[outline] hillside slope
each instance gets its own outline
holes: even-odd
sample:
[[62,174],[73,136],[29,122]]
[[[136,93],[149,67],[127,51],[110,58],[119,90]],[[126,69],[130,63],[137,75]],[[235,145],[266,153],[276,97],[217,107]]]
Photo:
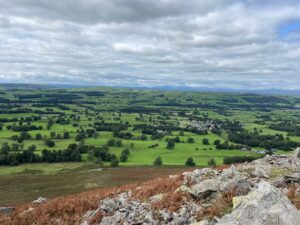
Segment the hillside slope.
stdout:
[[0,224],[18,224],[22,225],[41,224],[80,224],[84,225],[95,224],[107,225],[120,224],[170,224],[235,225],[274,225],[296,225],[300,223],[300,149],[296,149],[294,156],[268,156],[250,163],[246,163],[228,167],[228,166],[212,168],[197,169],[193,171],[156,179],[140,184],[135,184],[106,189],[95,190],[71,196],[55,198],[51,200],[19,205],[5,213],[0,214]]

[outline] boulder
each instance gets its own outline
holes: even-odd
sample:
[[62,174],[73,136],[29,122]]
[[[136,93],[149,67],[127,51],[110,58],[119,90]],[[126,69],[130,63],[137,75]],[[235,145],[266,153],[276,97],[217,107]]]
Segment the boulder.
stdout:
[[209,198],[215,193],[220,191],[220,187],[221,183],[219,180],[215,179],[209,179],[201,182],[192,186],[190,191],[189,193],[194,197],[198,199],[204,199]]
[[223,192],[227,192],[234,191],[234,194],[237,196],[245,195],[249,193],[254,186],[254,184],[251,180],[244,178],[234,178],[226,182],[222,182],[220,186],[220,191]]
[[242,178],[242,177],[244,178],[242,174],[239,172],[235,166],[232,166],[228,169],[223,170],[219,177],[219,180],[224,181],[228,181],[229,179],[238,178]]
[[251,191],[248,195],[240,197],[235,197],[233,201],[233,210],[231,214],[226,215],[217,222],[216,225],[281,225],[299,225],[300,217],[300,212],[296,209],[285,195],[281,193],[281,191],[271,185],[267,182],[261,181],[256,187],[253,191]]
[[35,204],[40,204],[45,203],[49,200],[46,198],[40,197],[32,202]]
[[15,208],[13,207],[0,207],[0,214],[9,214],[13,212]]

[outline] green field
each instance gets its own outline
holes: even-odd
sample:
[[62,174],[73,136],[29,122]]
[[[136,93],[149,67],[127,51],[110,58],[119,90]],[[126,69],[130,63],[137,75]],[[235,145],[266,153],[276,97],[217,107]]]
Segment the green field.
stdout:
[[[9,163],[4,163],[4,153],[8,155],[20,154],[34,146],[33,153],[42,158],[43,150],[56,151],[68,149],[71,144],[77,144],[81,157],[80,162],[76,160],[67,160],[79,163],[99,164],[100,160],[102,166],[110,166],[111,161],[97,156],[95,149],[105,149],[106,154],[110,154],[119,161],[119,166],[152,165],[156,157],[161,157],[164,165],[185,165],[186,159],[192,157],[197,166],[206,166],[209,159],[214,159],[217,165],[222,164],[224,157],[237,156],[258,156],[256,150],[276,149],[280,154],[292,149],[300,142],[299,121],[300,114],[298,106],[299,98],[295,96],[275,96],[229,93],[206,93],[103,88],[48,89],[44,88],[8,87],[4,86],[1,92],[0,105],[0,119],[1,123],[0,142],[2,149],[0,156],[0,163],[6,167],[0,167],[0,174],[15,170],[15,166],[9,169],[9,165],[23,163],[14,161]],[[249,143],[240,137],[234,138],[232,134],[236,135],[242,132],[248,132],[252,135],[256,130],[258,136],[252,138],[265,138],[259,143]],[[57,165],[50,164],[46,166],[47,159],[39,159],[31,163],[26,159],[28,169],[37,167],[53,167],[54,172]],[[296,126],[291,131],[269,128],[279,123],[292,123]],[[267,143],[267,134],[277,142],[276,135],[282,135],[283,142],[273,146]],[[121,140],[121,146],[107,146],[110,139]],[[180,140],[171,148],[167,148],[168,139],[174,140],[177,136]],[[120,160],[124,148],[129,150],[125,160]],[[221,147],[214,144],[216,140],[229,145]],[[45,140],[50,140],[54,142],[54,146],[49,146]],[[63,161],[62,168],[66,160],[53,159],[53,163]],[[22,132],[30,137],[21,140]],[[241,131],[231,131],[231,126],[239,129]],[[87,130],[92,130],[93,135],[87,135]],[[84,138],[77,139],[78,134],[83,134]],[[63,138],[64,133],[69,133],[68,138]],[[124,133],[129,133],[130,137],[123,137]],[[203,139],[207,139],[208,143],[203,144]],[[188,143],[189,138],[193,139],[192,143]],[[237,120],[240,125],[233,125]],[[9,153],[4,150],[7,145]],[[244,147],[249,151],[241,151]],[[36,138],[37,133],[41,138]],[[18,129],[29,129],[24,131]]]
[[105,187],[140,181],[182,170],[189,166],[204,167],[251,160],[269,154],[291,154],[293,149],[300,145],[300,111],[299,106],[300,96],[282,96],[229,93],[208,93],[102,88],[71,88],[67,89],[16,85],[0,86],[0,204],[4,205],[18,202],[31,201],[40,196],[51,197],[75,193],[92,188]]

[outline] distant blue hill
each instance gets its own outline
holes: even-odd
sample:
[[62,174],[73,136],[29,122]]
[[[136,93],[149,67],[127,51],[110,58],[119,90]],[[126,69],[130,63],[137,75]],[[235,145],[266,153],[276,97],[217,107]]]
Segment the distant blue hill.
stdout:
[[[246,93],[261,94],[284,95],[300,95],[300,90],[295,90],[273,89],[262,89],[258,90],[248,89],[241,89],[219,88],[212,88],[198,87],[176,86],[163,86],[151,87],[131,86],[98,86],[99,88],[104,87],[119,88],[134,89],[157,90],[173,91],[177,91],[206,92],[215,92],[238,93]],[[15,88],[18,89],[34,89],[57,88],[94,88],[98,87],[97,85],[89,85],[67,84],[34,84],[12,83],[0,83],[0,87],[11,89]]]

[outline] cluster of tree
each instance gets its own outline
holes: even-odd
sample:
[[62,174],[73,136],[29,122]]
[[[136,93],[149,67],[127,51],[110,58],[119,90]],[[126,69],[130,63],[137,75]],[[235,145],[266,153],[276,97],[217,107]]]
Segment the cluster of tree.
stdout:
[[138,125],[134,125],[133,130],[140,130],[142,134],[147,135],[151,135],[151,138],[152,140],[161,139],[167,135],[171,134],[172,130],[176,130],[179,129],[173,126],[165,125],[153,126],[145,124],[136,124]]
[[129,140],[133,138],[133,134],[129,132],[121,132],[116,135],[118,138],[125,139]]
[[288,135],[291,136],[300,136],[300,128],[295,121],[285,121],[278,123],[270,124],[269,127],[271,129],[282,131],[288,132]]
[[27,140],[31,139],[31,135],[27,132],[20,132],[20,134],[18,135],[14,135],[10,138],[13,140],[19,142],[17,143],[21,143],[25,140]]
[[81,160],[81,155],[79,150],[74,149],[58,150],[54,151],[44,150],[42,151],[42,155],[36,154],[34,153],[35,145],[34,147],[30,147],[28,148],[30,149],[19,152],[14,152],[0,151],[0,165],[15,165],[25,163],[33,163],[46,162],[50,163],[57,162],[75,162],[73,161],[80,162]]
[[223,163],[226,164],[241,163],[254,161],[254,160],[258,159],[258,157],[250,156],[232,156],[230,157],[226,157],[223,159]]
[[58,150],[54,151],[44,150],[42,152],[41,161],[44,162],[52,163],[57,162],[80,162],[81,160],[81,154],[79,150],[77,149],[68,149],[64,150]]
[[228,139],[233,142],[244,145],[252,147],[259,147],[264,148],[268,150],[272,149],[276,149],[287,150],[285,151],[291,150],[295,148],[300,144],[292,141],[287,138],[286,140],[282,134],[270,135],[261,135],[257,132],[259,131],[252,132],[246,131],[248,130],[244,130],[241,132],[230,132],[228,135]]
[[106,146],[111,146],[112,147],[113,146],[118,147],[122,147],[122,140],[116,139],[109,139],[106,144],[108,145]]
[[38,126],[38,127],[34,125],[18,125],[15,124],[11,125],[7,125],[7,130],[11,130],[16,132],[27,131],[38,130],[42,130],[43,128],[42,126]]
[[222,143],[218,141],[213,142],[215,143],[217,149],[220,150],[227,150],[240,149],[244,146],[241,145],[230,144],[228,143],[230,142],[226,141],[223,143]]
[[115,123],[104,123],[103,121],[101,122],[96,122],[94,123],[94,127],[96,131],[111,131],[116,135],[122,131],[122,130],[126,130],[128,129],[128,125],[127,124]]

